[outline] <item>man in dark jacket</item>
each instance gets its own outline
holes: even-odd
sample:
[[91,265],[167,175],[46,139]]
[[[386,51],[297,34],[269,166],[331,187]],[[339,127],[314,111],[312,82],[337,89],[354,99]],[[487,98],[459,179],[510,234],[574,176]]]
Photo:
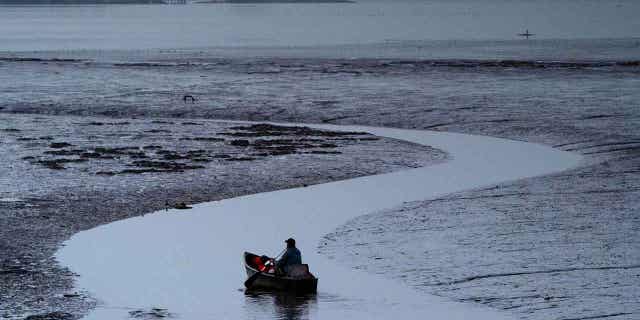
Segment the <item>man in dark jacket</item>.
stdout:
[[277,268],[287,273],[288,271],[288,267],[292,265],[302,264],[301,255],[300,251],[296,248],[295,244],[295,240],[292,238],[290,238],[285,241],[287,245],[287,249],[283,255],[276,263]]

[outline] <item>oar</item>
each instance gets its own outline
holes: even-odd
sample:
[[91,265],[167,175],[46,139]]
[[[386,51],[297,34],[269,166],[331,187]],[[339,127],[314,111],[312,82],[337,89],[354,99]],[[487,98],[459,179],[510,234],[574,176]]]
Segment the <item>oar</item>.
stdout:
[[[251,276],[244,282],[245,288],[250,288],[253,283],[262,272],[263,271],[257,270],[259,272],[257,272]],[[283,254],[286,250],[286,247],[283,251],[274,258],[273,259],[274,261]]]

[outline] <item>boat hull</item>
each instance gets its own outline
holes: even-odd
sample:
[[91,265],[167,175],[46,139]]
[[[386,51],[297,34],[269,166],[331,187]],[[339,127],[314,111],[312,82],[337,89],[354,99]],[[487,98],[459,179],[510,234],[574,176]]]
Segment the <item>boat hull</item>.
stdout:
[[249,278],[253,276],[257,273],[259,273],[251,284],[247,289],[252,290],[278,291],[302,293],[315,293],[317,290],[318,279],[312,275],[308,278],[301,279],[260,272],[248,263],[255,255],[247,252],[244,256],[244,262],[247,275]]

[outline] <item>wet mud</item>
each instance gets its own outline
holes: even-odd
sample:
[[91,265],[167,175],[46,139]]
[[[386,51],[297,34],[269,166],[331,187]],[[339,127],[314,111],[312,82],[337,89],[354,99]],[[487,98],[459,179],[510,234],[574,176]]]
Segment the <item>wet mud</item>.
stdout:
[[[334,132],[284,126],[231,124],[202,120],[194,120],[198,125],[173,124],[171,120],[131,119],[110,124],[104,118],[1,114],[0,128],[20,128],[6,131],[1,135],[2,162],[8,165],[0,168],[3,183],[0,187],[0,285],[0,316],[9,319],[77,319],[96,303],[87,292],[76,292],[73,286],[74,275],[58,265],[52,256],[61,243],[75,233],[106,223],[171,207],[188,209],[190,204],[286,188],[290,188],[427,165],[445,159],[446,154],[431,148],[356,132]],[[149,319],[170,316],[170,311],[141,310],[130,314],[132,318]]]
[[[166,54],[153,61],[117,65],[102,61],[4,61],[0,68],[5,75],[18,72],[40,76],[25,78],[33,83],[32,94],[26,98],[10,78],[4,80],[2,112],[74,115],[96,115],[113,117],[99,126],[130,121],[122,118],[134,116],[174,118],[156,121],[178,123],[199,121],[182,118],[256,120],[370,125],[470,133],[541,143],[587,156],[583,167],[566,172],[494,186],[407,205],[356,219],[327,236],[319,245],[320,251],[344,264],[404,281],[417,289],[465,301],[507,310],[527,319],[638,319],[638,300],[640,222],[638,218],[640,169],[640,71],[635,60],[602,62],[486,61],[433,61],[378,59],[239,59],[189,58],[188,62]],[[258,155],[292,151],[287,141],[260,142],[258,134],[235,131],[237,135],[190,134],[188,142],[224,139],[237,150],[252,149],[248,152],[209,155],[209,159],[236,159],[229,164],[256,164]],[[43,158],[42,149],[28,161],[18,162],[21,166],[65,173],[78,166],[93,165],[94,161],[49,164],[65,170],[48,169],[46,163],[30,163]],[[74,145],[54,150],[73,150],[78,143],[57,140],[45,133],[23,136],[21,127],[5,125],[1,135],[19,135],[36,143],[66,142]],[[296,154],[312,155],[346,157],[342,148],[296,148]],[[317,172],[307,167],[299,174],[319,182],[335,178],[335,171]],[[111,167],[114,178],[145,176],[119,173],[125,169],[140,170],[153,167]],[[198,98],[196,102],[185,104],[180,100],[185,92]],[[324,144],[339,144],[341,137],[322,137]],[[118,203],[114,198],[95,195],[96,202]],[[110,85],[119,79],[131,79],[131,85]],[[405,158],[391,150],[386,156]],[[300,144],[320,145],[318,141],[305,141]],[[277,166],[262,169],[268,171],[283,170]],[[9,265],[8,270],[20,270],[21,266]],[[204,169],[184,170],[187,175]],[[183,198],[184,192],[176,192],[174,198]],[[359,170],[363,175],[377,170]],[[179,158],[189,153],[174,153]],[[149,141],[149,146],[163,144]],[[52,158],[65,157],[49,153]]]

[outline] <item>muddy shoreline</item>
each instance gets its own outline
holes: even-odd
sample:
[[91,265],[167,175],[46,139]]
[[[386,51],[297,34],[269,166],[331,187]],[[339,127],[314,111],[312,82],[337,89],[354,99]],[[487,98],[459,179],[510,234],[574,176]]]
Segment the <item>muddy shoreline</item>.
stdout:
[[[116,119],[85,117],[45,117],[38,115],[4,115],[0,116],[3,126],[3,148],[11,148],[13,152],[5,155],[4,161],[12,164],[4,174],[16,184],[12,192],[5,186],[2,193],[0,205],[2,259],[0,266],[2,300],[0,316],[10,319],[75,319],[83,315],[96,303],[88,293],[73,291],[73,275],[51,257],[61,243],[75,233],[103,224],[163,209],[181,203],[191,204],[287,188],[291,188],[426,165],[445,160],[446,154],[431,148],[355,132],[347,133],[311,130],[280,126],[253,126],[197,120],[155,119]],[[51,139],[41,139],[45,131]],[[114,133],[121,137],[114,142]]]

